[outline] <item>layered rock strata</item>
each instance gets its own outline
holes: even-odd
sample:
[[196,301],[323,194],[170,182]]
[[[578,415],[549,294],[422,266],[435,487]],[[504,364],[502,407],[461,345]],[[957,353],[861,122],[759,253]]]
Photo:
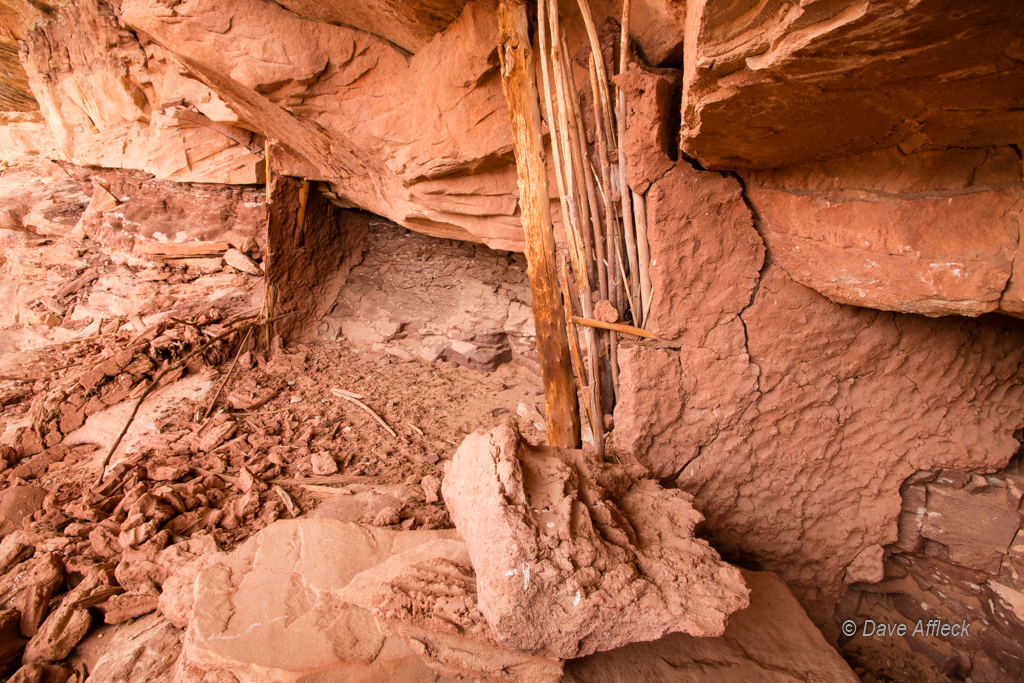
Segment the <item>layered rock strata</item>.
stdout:
[[682,150],[708,168],[728,169],[780,167],[847,156],[898,146],[906,153],[952,147],[983,147],[1016,143],[1024,137],[1021,90],[1017,87],[1023,69],[1017,37],[1024,23],[1021,8],[994,0],[964,6],[950,0],[909,5],[895,0],[852,0],[793,3],[784,1],[723,3],[712,0],[696,0],[686,3],[687,50],[684,60]]
[[[843,638],[842,649],[850,660],[867,669],[878,669],[883,658],[904,663],[906,670],[924,672],[934,667],[940,674],[985,683],[1013,680],[1024,673],[1024,661],[1018,648],[1024,632],[1024,480],[1018,463],[989,477],[956,470],[917,471],[903,485],[898,539],[884,549],[878,548],[878,574],[873,577],[857,577],[841,600],[839,618],[856,623],[855,636]],[[900,638],[878,636],[883,624],[888,628],[904,624],[907,630]]]
[[1014,148],[951,150],[908,155],[892,150],[801,166],[743,174],[746,198],[758,213],[762,233],[774,259],[792,278],[839,303],[908,313],[976,316],[996,309],[1016,315],[1024,314],[1024,286],[1019,245],[1024,197],[1020,156]]

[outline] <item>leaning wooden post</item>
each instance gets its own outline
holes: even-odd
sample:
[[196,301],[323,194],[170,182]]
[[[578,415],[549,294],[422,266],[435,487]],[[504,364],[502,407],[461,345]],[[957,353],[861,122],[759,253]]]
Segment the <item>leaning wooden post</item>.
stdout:
[[499,0],[499,50],[502,84],[509,112],[520,195],[521,219],[525,235],[525,254],[528,262],[527,273],[531,284],[537,343],[544,385],[549,444],[556,447],[577,448],[580,442],[580,420],[576,389],[573,377],[563,308],[558,290],[554,235],[541,134],[541,121],[536,82],[536,57],[529,38],[527,13],[524,0]]

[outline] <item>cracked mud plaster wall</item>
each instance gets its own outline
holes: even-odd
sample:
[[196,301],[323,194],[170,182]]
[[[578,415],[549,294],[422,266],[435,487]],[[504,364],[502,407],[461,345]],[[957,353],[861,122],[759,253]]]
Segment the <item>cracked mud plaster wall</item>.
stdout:
[[837,635],[834,614],[846,566],[866,547],[896,541],[902,481],[916,470],[950,467],[989,472],[1004,466],[1019,446],[1012,433],[1023,423],[1024,323],[1004,316],[930,318],[839,305],[793,280],[765,249],[737,179],[715,172],[701,172],[680,161],[652,185],[649,194],[649,235],[655,296],[650,327],[662,340],[620,346],[620,401],[615,410],[615,447],[638,458],[661,479],[675,478],[679,486],[695,495],[695,505],[706,515],[705,530],[728,560],[781,573],[828,637]]

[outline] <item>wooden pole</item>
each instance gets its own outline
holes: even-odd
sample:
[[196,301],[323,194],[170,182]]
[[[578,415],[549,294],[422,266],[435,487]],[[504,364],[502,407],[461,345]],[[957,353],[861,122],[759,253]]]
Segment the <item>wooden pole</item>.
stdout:
[[[632,201],[632,193],[627,183],[626,174],[627,161],[623,147],[625,138],[626,124],[626,105],[625,94],[620,88],[617,93],[616,116],[618,147],[618,169],[623,222],[623,227],[629,270],[628,278],[632,294],[628,298],[633,314],[634,323],[641,325],[642,312],[639,296],[639,262],[637,252]],[[620,40],[620,53],[619,74],[625,74],[628,65],[630,45],[629,30],[630,0],[624,0]]]
[[549,444],[556,447],[577,448],[580,441],[580,417],[575,384],[572,373],[564,313],[559,294],[553,230],[541,133],[541,121],[536,82],[536,56],[529,38],[525,0],[499,0],[499,52],[502,86],[508,105],[520,195],[521,219],[525,235],[527,272],[531,285],[538,349],[544,387]]
[[650,260],[649,243],[647,237],[646,206],[645,198],[642,194],[634,193],[633,198],[633,207],[635,220],[639,276],[639,296],[641,304],[640,320],[636,321],[638,327],[646,326],[648,313],[650,308],[652,295],[652,283],[649,270]]

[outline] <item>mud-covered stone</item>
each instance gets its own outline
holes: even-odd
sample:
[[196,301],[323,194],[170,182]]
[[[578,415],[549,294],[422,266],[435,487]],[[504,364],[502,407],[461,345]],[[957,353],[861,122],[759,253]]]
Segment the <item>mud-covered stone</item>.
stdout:
[[585,452],[532,447],[522,441],[514,421],[507,420],[489,431],[480,430],[466,438],[453,458],[443,484],[444,499],[460,535],[465,539],[476,575],[479,607],[498,643],[511,649],[564,660],[640,640],[654,640],[671,631],[703,636],[721,635],[729,614],[747,605],[747,591],[738,570],[724,563],[707,543],[693,537],[693,529],[702,519],[683,492],[663,489],[651,480],[636,481],[621,467],[599,463]]

